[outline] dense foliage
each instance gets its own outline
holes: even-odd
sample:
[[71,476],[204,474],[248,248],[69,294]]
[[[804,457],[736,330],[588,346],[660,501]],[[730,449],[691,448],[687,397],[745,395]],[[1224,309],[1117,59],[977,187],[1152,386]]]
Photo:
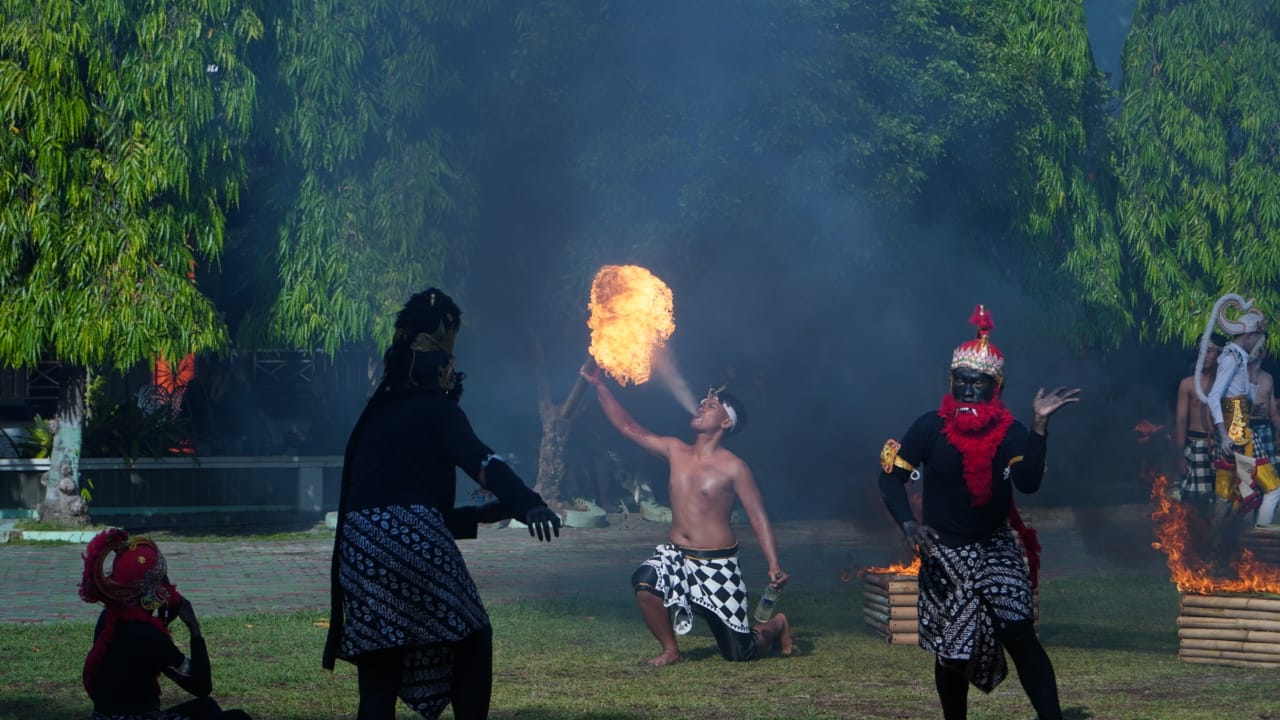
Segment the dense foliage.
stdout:
[[225,345],[226,333],[215,306],[190,279],[195,261],[215,261],[221,251],[227,211],[239,199],[245,172],[242,145],[255,116],[255,75],[242,61],[246,46],[262,35],[262,22],[245,4],[230,0],[148,1],[4,0],[0,5],[0,167],[0,359],[10,365],[30,365],[46,354],[70,363],[124,368],[158,354],[173,357]]
[[1280,4],[1271,0],[1212,0],[1208,2],[1140,1],[1125,51],[1124,99],[1118,133],[1121,180],[1118,207],[1123,253],[1135,265],[1135,289],[1149,299],[1139,316],[1158,338],[1189,344],[1203,328],[1204,313],[1223,291],[1258,298],[1260,307],[1273,316],[1280,308],[1280,62]]

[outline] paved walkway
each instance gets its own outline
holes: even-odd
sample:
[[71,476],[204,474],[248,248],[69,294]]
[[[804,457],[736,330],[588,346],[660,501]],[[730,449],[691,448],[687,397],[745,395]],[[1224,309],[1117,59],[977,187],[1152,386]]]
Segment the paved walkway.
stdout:
[[[666,527],[634,516],[612,516],[608,528],[567,530],[551,545],[536,542],[522,529],[482,528],[478,539],[459,543],[485,602],[492,604],[523,598],[582,595],[629,600],[629,579],[633,568],[665,537]],[[246,539],[217,542],[161,541],[173,580],[202,616],[222,616],[271,611],[314,610],[320,617],[327,613],[329,560],[332,544],[331,532],[310,539],[281,541]],[[31,623],[96,619],[97,607],[81,602],[76,593],[82,567],[80,545],[0,544],[0,623]],[[777,522],[775,532],[783,566],[792,576],[791,587],[811,590],[842,587],[860,568],[903,560],[904,547],[892,533],[866,534],[848,522],[823,520]],[[1072,515],[1044,514],[1034,519],[1044,547],[1042,577],[1046,579],[1087,572],[1162,573],[1162,558],[1151,550],[1140,507],[1116,510],[1122,520],[1100,524],[1098,529],[1079,532]],[[749,526],[738,528],[748,583],[767,571]],[[1119,536],[1107,537],[1107,529],[1128,528]]]

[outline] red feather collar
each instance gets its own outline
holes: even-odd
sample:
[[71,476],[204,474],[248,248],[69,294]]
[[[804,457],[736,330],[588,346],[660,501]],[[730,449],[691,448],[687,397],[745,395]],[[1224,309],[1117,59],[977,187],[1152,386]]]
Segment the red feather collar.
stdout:
[[971,505],[976,506],[984,505],[991,500],[992,464],[997,450],[1013,420],[1012,415],[997,396],[987,403],[977,404],[959,403],[951,394],[943,395],[939,415],[943,420],[943,432],[947,439],[962,454],[964,479],[971,495]]

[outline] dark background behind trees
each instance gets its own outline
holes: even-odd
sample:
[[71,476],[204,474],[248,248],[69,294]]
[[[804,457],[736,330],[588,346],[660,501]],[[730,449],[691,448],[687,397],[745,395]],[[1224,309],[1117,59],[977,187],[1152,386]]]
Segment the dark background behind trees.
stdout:
[[[234,51],[255,78],[254,123],[237,147],[246,171],[224,232],[197,261],[196,285],[220,309],[225,352],[280,347],[379,356],[395,311],[412,291],[436,283],[455,295],[465,312],[457,365],[469,373],[465,403],[482,438],[516,457],[518,470],[532,482],[540,433],[532,345],[544,348],[544,380],[562,398],[586,354],[586,290],[600,264],[629,262],[648,266],[675,290],[677,318],[671,349],[695,390],[727,382],[752,411],[752,426],[734,445],[753,466],[771,509],[781,515],[852,513],[880,522],[874,483],[878,447],[939,401],[951,348],[973,334],[965,321],[976,303],[986,303],[996,319],[995,341],[1009,357],[1006,400],[1021,418],[1039,385],[1080,385],[1086,400],[1055,421],[1049,483],[1035,504],[1141,501],[1144,468],[1174,457],[1162,434],[1140,445],[1131,429],[1141,419],[1169,422],[1176,383],[1190,368],[1192,340],[1218,292],[1258,295],[1272,312],[1280,263],[1268,221],[1237,212],[1231,244],[1187,253],[1177,226],[1157,239],[1126,213],[1154,171],[1134,164],[1157,119],[1125,110],[1190,94],[1175,72],[1195,76],[1193,63],[1165,70],[1170,83],[1153,85],[1139,70],[1140,38],[1156,35],[1188,52],[1252,27],[1241,63],[1276,35],[1275,3],[1071,2],[925,0],[911,3],[752,0],[658,4],[556,0],[330,3],[232,3],[262,21],[262,36]],[[663,470],[612,434],[588,402],[570,440],[570,457],[581,466],[608,450],[661,485]],[[1249,148],[1276,139],[1273,54],[1248,108],[1267,122],[1249,124],[1238,109],[1200,105],[1205,123],[1259,127]],[[658,384],[623,391],[623,402],[655,432],[684,434],[687,416]],[[1182,184],[1243,159],[1207,144],[1164,180]],[[1243,158],[1266,192],[1277,160],[1254,152]],[[346,403],[330,424],[350,425],[356,404]],[[1202,34],[1184,16],[1223,19]],[[1245,260],[1266,270],[1232,273]]]

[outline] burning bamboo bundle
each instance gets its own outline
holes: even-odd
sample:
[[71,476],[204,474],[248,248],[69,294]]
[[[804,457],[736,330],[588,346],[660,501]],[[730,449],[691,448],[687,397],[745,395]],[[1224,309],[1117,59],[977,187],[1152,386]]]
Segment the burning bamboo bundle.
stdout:
[[1273,530],[1260,530],[1254,529],[1244,534],[1241,539],[1241,547],[1251,552],[1254,558],[1258,561],[1274,567],[1280,567],[1280,533]]
[[1177,620],[1179,640],[1179,658],[1188,663],[1243,667],[1280,668],[1280,599],[1232,593],[1184,594],[1181,599],[1181,612]]
[[884,639],[891,644],[906,645],[918,645],[917,576],[913,574],[878,572],[873,569],[864,574],[864,595],[863,620]]
[[1240,555],[1231,563],[1232,577],[1224,576],[1222,571],[1200,558],[1191,539],[1189,512],[1185,506],[1168,499],[1168,477],[1158,473],[1153,479],[1151,497],[1156,510],[1153,514],[1157,539],[1152,545],[1166,554],[1172,580],[1181,594],[1180,613],[1177,619],[1180,660],[1190,663],[1240,667],[1280,668],[1280,570],[1274,560],[1280,552],[1280,544],[1266,531],[1254,531],[1244,536]]

